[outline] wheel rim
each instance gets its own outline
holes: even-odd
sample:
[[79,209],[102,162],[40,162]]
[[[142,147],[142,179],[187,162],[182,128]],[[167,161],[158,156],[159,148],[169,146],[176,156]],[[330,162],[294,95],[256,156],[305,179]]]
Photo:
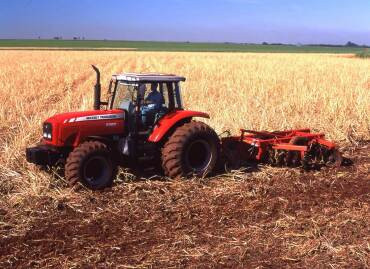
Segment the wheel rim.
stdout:
[[207,169],[212,159],[212,153],[210,144],[207,141],[200,139],[192,142],[191,142],[187,148],[185,156],[186,156],[186,162],[188,167],[194,172],[202,172]]
[[110,165],[108,161],[105,157],[99,156],[96,156],[92,157],[88,160],[87,161],[84,166],[84,178],[89,184],[94,185],[99,185],[109,179],[111,173],[110,170]]

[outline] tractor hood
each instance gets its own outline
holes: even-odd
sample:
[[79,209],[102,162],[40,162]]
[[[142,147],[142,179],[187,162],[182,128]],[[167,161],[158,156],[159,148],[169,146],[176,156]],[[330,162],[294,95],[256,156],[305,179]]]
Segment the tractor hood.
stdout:
[[72,112],[57,114],[47,119],[43,125],[43,143],[59,147],[64,146],[75,146],[84,141],[90,137],[102,136],[104,137],[121,135],[124,131],[124,110],[93,110],[89,111]]
[[46,120],[46,122],[55,123],[55,124],[68,123],[85,121],[96,120],[105,120],[123,118],[123,113],[125,113],[121,110],[92,110],[88,111],[70,112],[57,114],[53,116]]

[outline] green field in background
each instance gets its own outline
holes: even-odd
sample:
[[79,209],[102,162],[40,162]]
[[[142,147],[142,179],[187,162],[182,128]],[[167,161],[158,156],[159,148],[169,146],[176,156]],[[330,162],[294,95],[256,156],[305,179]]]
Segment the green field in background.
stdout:
[[306,45],[302,46],[288,45],[267,45],[249,44],[227,43],[201,43],[179,42],[162,42],[140,41],[127,41],[95,40],[11,40],[0,40],[0,48],[27,48],[31,49],[44,48],[66,49],[79,50],[92,50],[97,49],[101,50],[108,49],[106,50],[134,49],[140,51],[172,51],[207,52],[246,52],[281,53],[358,53],[364,51],[364,48],[358,47],[339,47]]

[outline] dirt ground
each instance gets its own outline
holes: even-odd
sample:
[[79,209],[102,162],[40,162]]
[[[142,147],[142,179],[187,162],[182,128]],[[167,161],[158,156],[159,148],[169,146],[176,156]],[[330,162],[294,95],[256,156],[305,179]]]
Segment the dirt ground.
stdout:
[[241,171],[206,179],[195,179],[187,181],[152,179],[119,182],[111,189],[102,192],[57,190],[53,192],[69,193],[63,195],[30,197],[26,202],[17,206],[9,207],[7,201],[1,200],[0,207],[0,268],[181,268],[185,267],[214,268],[370,268],[369,194],[370,188],[370,142],[353,149],[347,149],[346,153],[354,162],[353,166],[334,169],[324,168],[319,171],[304,172],[299,169],[262,167],[258,172]]

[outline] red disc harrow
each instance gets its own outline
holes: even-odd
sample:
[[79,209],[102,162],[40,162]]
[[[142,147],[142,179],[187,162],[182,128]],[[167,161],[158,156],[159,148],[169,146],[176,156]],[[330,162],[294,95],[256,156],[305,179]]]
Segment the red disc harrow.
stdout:
[[321,133],[311,133],[309,129],[302,129],[282,131],[276,131],[272,132],[241,129],[241,136],[229,136],[221,139],[222,147],[222,152],[226,163],[229,168],[238,167],[244,162],[253,161],[268,163],[275,166],[301,166],[305,169],[309,169],[323,165],[334,165],[338,166],[342,164],[343,159],[335,144],[325,139],[325,135]]

